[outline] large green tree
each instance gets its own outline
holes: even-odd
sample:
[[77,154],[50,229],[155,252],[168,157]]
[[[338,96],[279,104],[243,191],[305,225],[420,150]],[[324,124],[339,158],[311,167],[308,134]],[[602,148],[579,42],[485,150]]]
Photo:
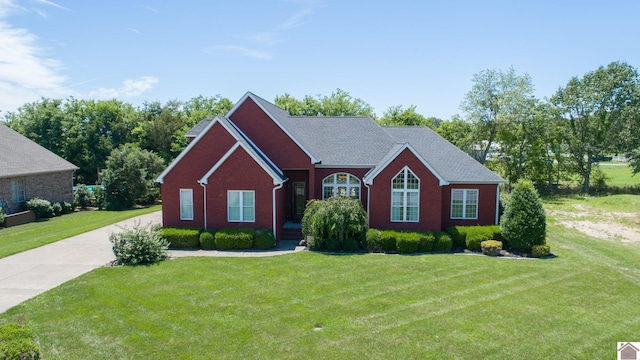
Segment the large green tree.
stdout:
[[105,169],[101,171],[101,176],[106,188],[106,209],[119,209],[128,208],[132,206],[137,202],[146,200],[155,187],[154,180],[164,168],[164,161],[159,156],[152,152],[145,150],[141,150],[135,146],[128,144],[113,150],[106,160]]
[[473,155],[474,131],[474,126],[472,123],[462,120],[459,116],[455,116],[450,120],[441,122],[436,130],[438,134],[468,154]]
[[317,95],[317,99],[307,95],[301,100],[299,100],[287,93],[283,95],[276,96],[275,101],[276,105],[288,111],[290,115],[295,116],[367,116],[373,119],[376,118],[372,107],[361,99],[352,97],[349,93],[340,89],[338,89],[329,96],[323,96]]
[[384,113],[379,122],[382,126],[427,126],[435,130],[442,121],[442,120],[432,117],[427,118],[416,112],[416,106],[412,105],[405,109],[402,105],[390,106]]
[[583,192],[590,193],[590,176],[594,165],[598,163],[598,156],[608,153],[631,152],[638,143],[638,106],[640,102],[640,86],[638,72],[635,68],[625,62],[613,62],[605,67],[601,66],[597,70],[586,73],[582,78],[572,77],[565,87],[559,89],[551,100],[556,107],[559,114],[563,139],[583,180]]
[[493,70],[484,70],[474,75],[472,88],[465,96],[461,106],[468,120],[475,124],[475,145],[481,147],[477,159],[484,164],[488,154],[500,131],[504,127],[520,118],[528,111],[533,95],[533,87],[530,76],[526,74],[521,76],[517,75],[514,69],[510,67],[509,71]]

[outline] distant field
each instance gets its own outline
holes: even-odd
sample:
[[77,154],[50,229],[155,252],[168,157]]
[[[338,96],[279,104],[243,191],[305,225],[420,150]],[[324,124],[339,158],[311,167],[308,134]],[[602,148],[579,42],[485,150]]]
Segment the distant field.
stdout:
[[633,175],[630,167],[626,163],[608,162],[600,163],[600,168],[608,177],[607,181],[607,185],[612,186],[618,186],[622,187],[627,186],[636,185],[640,184],[640,174]]

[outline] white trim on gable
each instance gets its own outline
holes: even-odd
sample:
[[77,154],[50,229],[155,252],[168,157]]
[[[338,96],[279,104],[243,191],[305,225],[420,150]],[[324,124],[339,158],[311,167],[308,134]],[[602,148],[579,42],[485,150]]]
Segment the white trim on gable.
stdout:
[[220,123],[235,140],[239,141],[240,140],[220,119],[217,115],[200,133],[195,139],[191,141],[188,145],[161,174],[157,177],[155,181],[162,184],[166,175],[173,169],[200,140],[214,125],[216,123]]
[[305,148],[284,126],[279,122],[275,116],[262,106],[261,102],[255,98],[258,96],[248,91],[234,106],[225,116],[226,118],[230,119],[231,115],[249,98],[263,111],[269,116],[272,120],[290,139],[310,158],[311,164],[315,164],[320,163],[320,160],[315,158],[308,149]]
[[272,177],[274,185],[278,185],[282,184],[287,180],[282,180],[278,175],[273,173],[275,172],[265,164],[257,159],[255,157],[253,152],[245,146],[242,142],[238,141],[222,156],[219,160],[197,183],[204,184],[208,184],[208,179],[239,147],[242,147],[256,162],[264,171]]
[[368,185],[372,185],[375,178],[382,171],[402,153],[405,149],[409,149],[414,155],[438,180],[440,186],[450,185],[440,174],[436,172],[434,168],[408,143],[404,143],[404,145],[394,152],[393,155],[383,162],[375,167],[370,173],[366,174],[363,180]]

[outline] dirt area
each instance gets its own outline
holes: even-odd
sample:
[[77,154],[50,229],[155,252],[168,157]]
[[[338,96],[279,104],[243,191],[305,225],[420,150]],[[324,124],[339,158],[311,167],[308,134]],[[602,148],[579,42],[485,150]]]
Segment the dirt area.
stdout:
[[[640,243],[640,231],[630,227],[618,221],[619,219],[636,218],[639,216],[633,213],[615,212],[598,213],[588,206],[577,204],[572,206],[577,210],[575,212],[559,211],[548,211],[549,214],[555,216],[558,220],[560,224],[566,227],[573,228],[589,236],[609,240],[620,240],[627,243]],[[602,220],[596,221],[587,218],[593,218],[594,216]],[[638,221],[632,221],[634,224]]]

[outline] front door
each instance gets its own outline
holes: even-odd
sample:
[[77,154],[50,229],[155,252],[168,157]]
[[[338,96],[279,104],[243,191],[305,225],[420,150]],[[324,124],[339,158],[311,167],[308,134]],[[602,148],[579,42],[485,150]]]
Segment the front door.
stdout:
[[300,222],[304,214],[307,199],[306,182],[293,182],[292,191],[293,191],[292,198],[293,202],[292,207],[293,212],[292,217],[292,221],[296,222]]

